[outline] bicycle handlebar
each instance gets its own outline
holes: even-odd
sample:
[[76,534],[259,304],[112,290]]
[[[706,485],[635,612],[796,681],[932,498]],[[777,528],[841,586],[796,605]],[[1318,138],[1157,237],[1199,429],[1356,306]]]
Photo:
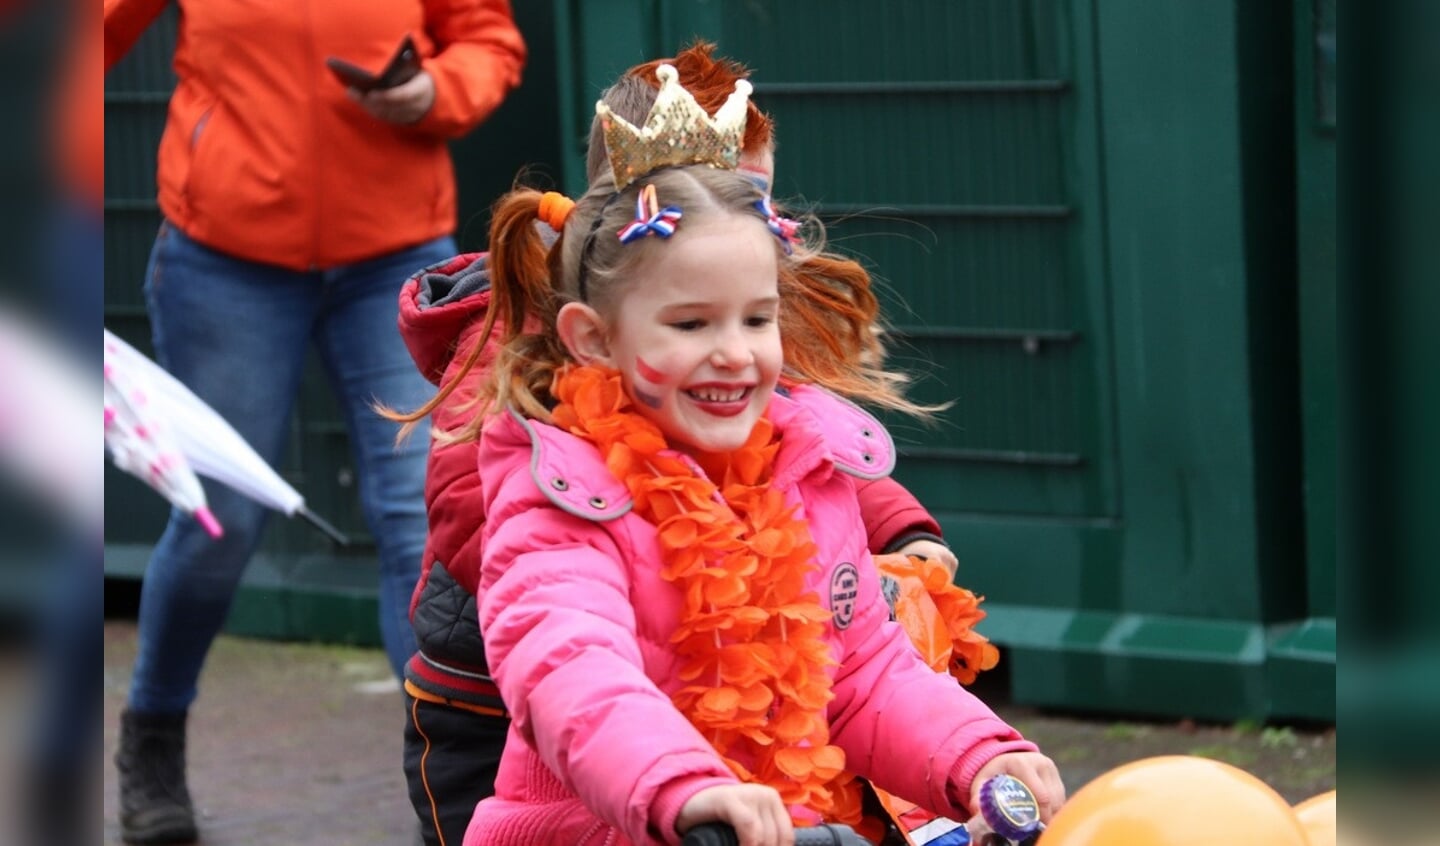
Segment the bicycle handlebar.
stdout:
[[[1002,774],[989,779],[981,788],[981,811],[967,823],[957,828],[964,830],[965,842],[984,846],[1033,846],[1045,828],[1039,821],[1039,807],[1030,789],[1016,778]],[[828,824],[819,826],[795,828],[795,846],[874,846],[847,825]],[[712,822],[699,825],[684,833],[680,846],[738,846],[738,838],[732,827],[724,823]]]

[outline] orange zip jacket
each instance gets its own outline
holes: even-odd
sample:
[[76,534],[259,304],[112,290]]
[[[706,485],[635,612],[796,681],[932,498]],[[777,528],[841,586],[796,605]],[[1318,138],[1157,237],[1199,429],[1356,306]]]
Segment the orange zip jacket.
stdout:
[[[180,17],[173,63],[178,81],[170,102],[158,158],[159,205],[163,214],[191,238],[238,258],[300,270],[326,268],[370,258],[454,232],[457,190],[446,140],[463,135],[491,114],[518,83],[527,53],[507,0],[179,0]],[[347,97],[345,87],[324,65],[330,55],[378,72],[407,32],[411,34],[435,83],[435,102],[415,125],[399,126],[375,119]],[[104,0],[105,66],[107,70],[126,53],[169,0]]]

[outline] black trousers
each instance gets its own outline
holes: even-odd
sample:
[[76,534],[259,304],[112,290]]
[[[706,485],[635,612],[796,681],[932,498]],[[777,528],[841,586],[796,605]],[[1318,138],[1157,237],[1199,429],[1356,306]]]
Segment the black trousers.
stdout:
[[426,846],[460,846],[476,806],[482,799],[493,795],[496,776],[510,721],[508,717],[492,716],[412,697],[406,693],[408,717],[405,730],[404,767],[411,799],[421,824],[421,833]]

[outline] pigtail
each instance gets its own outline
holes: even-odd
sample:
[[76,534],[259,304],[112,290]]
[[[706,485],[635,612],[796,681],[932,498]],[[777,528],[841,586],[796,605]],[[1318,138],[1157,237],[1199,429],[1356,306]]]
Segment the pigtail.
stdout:
[[[380,407],[380,414],[403,424],[396,441],[409,437],[415,427],[450,398],[476,366],[492,365],[472,402],[478,411],[466,426],[456,431],[434,433],[435,439],[450,443],[476,440],[486,416],[512,405],[528,416],[548,417],[545,408],[550,375],[564,356],[552,332],[541,331],[546,326],[553,328],[558,304],[550,282],[549,249],[537,228],[543,194],[529,188],[519,188],[503,196],[493,207],[490,231],[490,301],[478,338],[458,370],[432,398],[415,410],[403,413]],[[499,337],[493,340],[501,349],[494,355],[491,341],[499,326]]]
[[[548,420],[549,388],[554,373],[566,357],[555,330],[556,317],[561,301],[552,283],[552,258],[563,250],[564,230],[569,228],[562,223],[561,239],[548,248],[540,236],[536,223],[541,222],[542,207],[549,204],[547,196],[531,189],[518,189],[503,197],[493,208],[490,235],[492,263],[492,300],[482,332],[490,332],[496,320],[503,320],[504,330],[500,338],[501,349],[482,395],[483,411],[467,430],[467,435],[477,435],[483,416],[512,407],[529,418]],[[560,222],[552,213],[544,225]]]
[[797,361],[803,361],[802,369],[817,374],[833,372],[837,378],[848,363],[852,365],[864,361],[879,362],[884,356],[874,328],[878,315],[878,302],[871,290],[869,276],[856,262],[821,254],[807,257],[796,267],[782,271],[781,285],[793,295],[787,299],[788,311],[782,314],[790,338],[801,339],[793,344]]

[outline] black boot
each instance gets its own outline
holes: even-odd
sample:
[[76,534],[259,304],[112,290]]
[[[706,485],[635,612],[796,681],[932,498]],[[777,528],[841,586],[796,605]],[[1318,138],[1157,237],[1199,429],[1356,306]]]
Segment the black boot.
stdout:
[[120,785],[120,822],[122,840],[134,844],[169,844],[192,843],[197,837],[193,808],[186,784],[185,767],[185,714],[173,715],[147,714],[128,711],[122,713],[120,743],[115,759]]

